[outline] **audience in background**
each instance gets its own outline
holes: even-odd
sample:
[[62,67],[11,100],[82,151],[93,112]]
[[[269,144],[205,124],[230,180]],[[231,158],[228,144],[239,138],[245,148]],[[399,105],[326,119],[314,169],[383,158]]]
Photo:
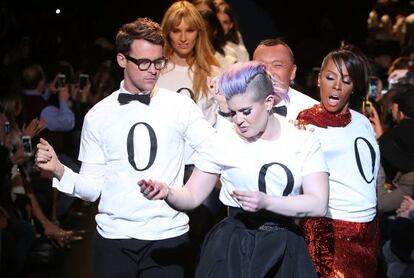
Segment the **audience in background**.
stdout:
[[[96,31],[95,24],[87,24],[82,19],[72,25],[71,30],[76,30],[75,39],[66,35],[67,30],[59,30],[64,17],[56,17],[56,24],[49,24],[45,30],[37,28],[42,20],[35,24],[37,31],[25,31],[13,5],[5,5],[0,12],[0,39],[4,42],[0,46],[0,106],[1,110],[0,125],[1,184],[0,203],[0,232],[2,240],[0,276],[30,276],[30,262],[34,257],[40,239],[50,245],[67,246],[72,234],[64,225],[65,220],[81,214],[73,210],[74,199],[57,194],[41,185],[50,183],[50,176],[33,166],[32,155],[24,152],[22,136],[30,136],[33,147],[40,136],[47,136],[66,158],[65,162],[76,171],[79,166],[78,155],[81,129],[86,112],[95,104],[115,90],[122,76],[114,65],[114,46],[111,39]],[[412,118],[407,109],[408,102],[399,100],[398,95],[411,96],[414,83],[414,10],[404,1],[377,1],[367,20],[368,35],[366,40],[358,43],[369,58],[371,65],[371,78],[378,81],[376,98],[366,97],[374,104],[371,113],[367,114],[373,126],[381,148],[382,165],[377,183],[378,205],[381,229],[380,245],[393,237],[401,220],[409,215],[407,205],[412,197],[414,185],[410,163],[395,164],[395,155],[411,159],[414,153],[410,148]],[[204,14],[215,13],[224,31],[225,42],[216,43],[219,38],[216,27],[210,34],[211,44],[207,39],[210,28],[202,21],[187,22],[197,33],[195,44],[184,57],[178,47],[174,47],[172,36],[180,22],[175,21],[169,26],[165,20],[165,35],[169,42],[166,53],[169,63],[160,79],[166,78],[160,85],[186,93],[195,100],[211,123],[215,125],[218,106],[209,96],[208,79],[217,75],[223,67],[236,61],[249,61],[249,55],[244,44],[237,20],[237,2],[194,0],[193,4]],[[294,61],[290,46],[272,45],[271,40],[260,43],[252,57],[265,63],[275,82],[283,83],[290,98],[282,100],[277,106],[287,106],[287,119],[296,117],[295,107],[309,108],[317,102],[311,100],[305,104],[295,98],[294,88],[301,88],[302,93],[317,99],[319,95],[317,84],[320,60],[305,68],[306,61],[297,54],[298,61]],[[402,255],[397,249],[402,246],[397,242],[390,241],[383,248],[385,258],[381,255],[378,260],[391,264],[388,272],[392,277],[409,271],[412,257],[407,256],[408,248]],[[235,53],[232,62],[219,63],[222,51]],[[281,29],[281,34],[287,38],[295,51],[297,46],[290,31]],[[86,87],[79,88],[79,74],[89,74],[89,81]],[[66,74],[66,84],[58,84],[58,74]],[[271,63],[281,54],[285,59],[281,65]],[[75,27],[80,24],[90,27],[83,33]],[[388,258],[390,247],[393,252],[398,261]],[[414,237],[409,233],[403,242],[410,242]],[[328,51],[324,48],[324,53],[311,54],[315,57],[320,57]],[[4,134],[5,126],[10,126],[10,134]],[[301,80],[299,75],[307,76],[307,80]],[[43,15],[36,15],[36,19],[44,19]],[[4,76],[12,76],[11,80],[5,80]],[[396,151],[389,151],[393,147],[398,147]],[[25,15],[30,22],[32,16]],[[292,30],[298,34],[302,30]]]

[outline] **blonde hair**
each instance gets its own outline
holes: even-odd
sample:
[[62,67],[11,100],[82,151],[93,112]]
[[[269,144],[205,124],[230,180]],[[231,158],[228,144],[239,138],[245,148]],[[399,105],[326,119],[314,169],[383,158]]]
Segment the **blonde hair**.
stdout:
[[207,77],[212,75],[213,70],[213,66],[220,66],[214,55],[213,49],[209,41],[209,40],[204,21],[197,9],[189,1],[178,1],[171,5],[164,15],[161,26],[162,26],[162,31],[166,39],[164,50],[165,55],[171,62],[174,52],[169,35],[173,28],[180,24],[183,19],[185,19],[188,25],[197,30],[197,39],[191,57],[187,58],[187,62],[193,73],[193,86],[194,100],[197,101],[203,97],[207,97],[208,93],[207,81]]

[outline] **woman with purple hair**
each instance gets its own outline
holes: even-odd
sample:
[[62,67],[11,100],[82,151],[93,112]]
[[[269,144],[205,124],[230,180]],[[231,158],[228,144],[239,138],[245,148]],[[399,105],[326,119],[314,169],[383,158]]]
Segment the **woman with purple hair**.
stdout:
[[234,128],[220,130],[211,140],[211,147],[215,149],[215,157],[210,157],[209,161],[199,160],[192,175],[183,188],[169,187],[163,182],[151,180],[142,180],[137,183],[141,186],[141,191],[149,200],[163,200],[176,210],[187,211],[196,207],[206,198],[220,177],[222,185],[220,193],[220,201],[229,208],[229,216],[216,225],[208,234],[203,245],[195,277],[317,277],[304,240],[298,230],[292,218],[301,217],[322,216],[326,214],[328,195],[328,172],[318,140],[314,137],[312,132],[297,129],[289,123],[274,116],[271,110],[277,97],[273,92],[272,82],[263,64],[256,62],[235,64],[227,69],[217,80],[218,89],[226,99]]

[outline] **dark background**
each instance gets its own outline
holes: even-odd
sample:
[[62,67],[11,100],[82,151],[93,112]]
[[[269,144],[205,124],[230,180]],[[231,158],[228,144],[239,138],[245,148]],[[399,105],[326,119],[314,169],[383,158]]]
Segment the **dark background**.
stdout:
[[[138,17],[147,16],[160,23],[163,13],[173,1],[163,0],[139,1],[39,1],[8,1],[0,0],[0,58],[2,59],[6,51],[20,44],[30,44],[30,59],[40,62],[63,59],[70,61],[75,67],[82,63],[83,58],[100,59],[99,53],[102,49],[91,50],[95,45],[96,38],[103,37],[112,43],[119,26]],[[279,1],[251,0],[228,0],[238,15],[242,35],[247,48],[251,54],[256,46],[262,39],[275,37],[283,37],[291,46],[295,54],[299,78],[314,67],[319,66],[324,55],[329,51],[340,46],[341,41],[355,44],[366,50],[365,42],[367,37],[367,19],[369,12],[375,5],[376,0],[336,0],[304,1],[284,0]],[[408,5],[408,1],[393,1],[403,5]],[[60,14],[54,13],[57,8],[62,9]]]

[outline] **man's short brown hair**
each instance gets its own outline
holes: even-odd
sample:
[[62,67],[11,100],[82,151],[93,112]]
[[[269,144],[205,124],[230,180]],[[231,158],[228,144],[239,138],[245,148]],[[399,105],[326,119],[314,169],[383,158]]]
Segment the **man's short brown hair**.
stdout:
[[116,37],[116,49],[118,53],[129,54],[131,45],[134,40],[142,39],[154,44],[164,46],[164,39],[160,25],[148,18],[139,18],[134,21],[123,25],[119,30]]

